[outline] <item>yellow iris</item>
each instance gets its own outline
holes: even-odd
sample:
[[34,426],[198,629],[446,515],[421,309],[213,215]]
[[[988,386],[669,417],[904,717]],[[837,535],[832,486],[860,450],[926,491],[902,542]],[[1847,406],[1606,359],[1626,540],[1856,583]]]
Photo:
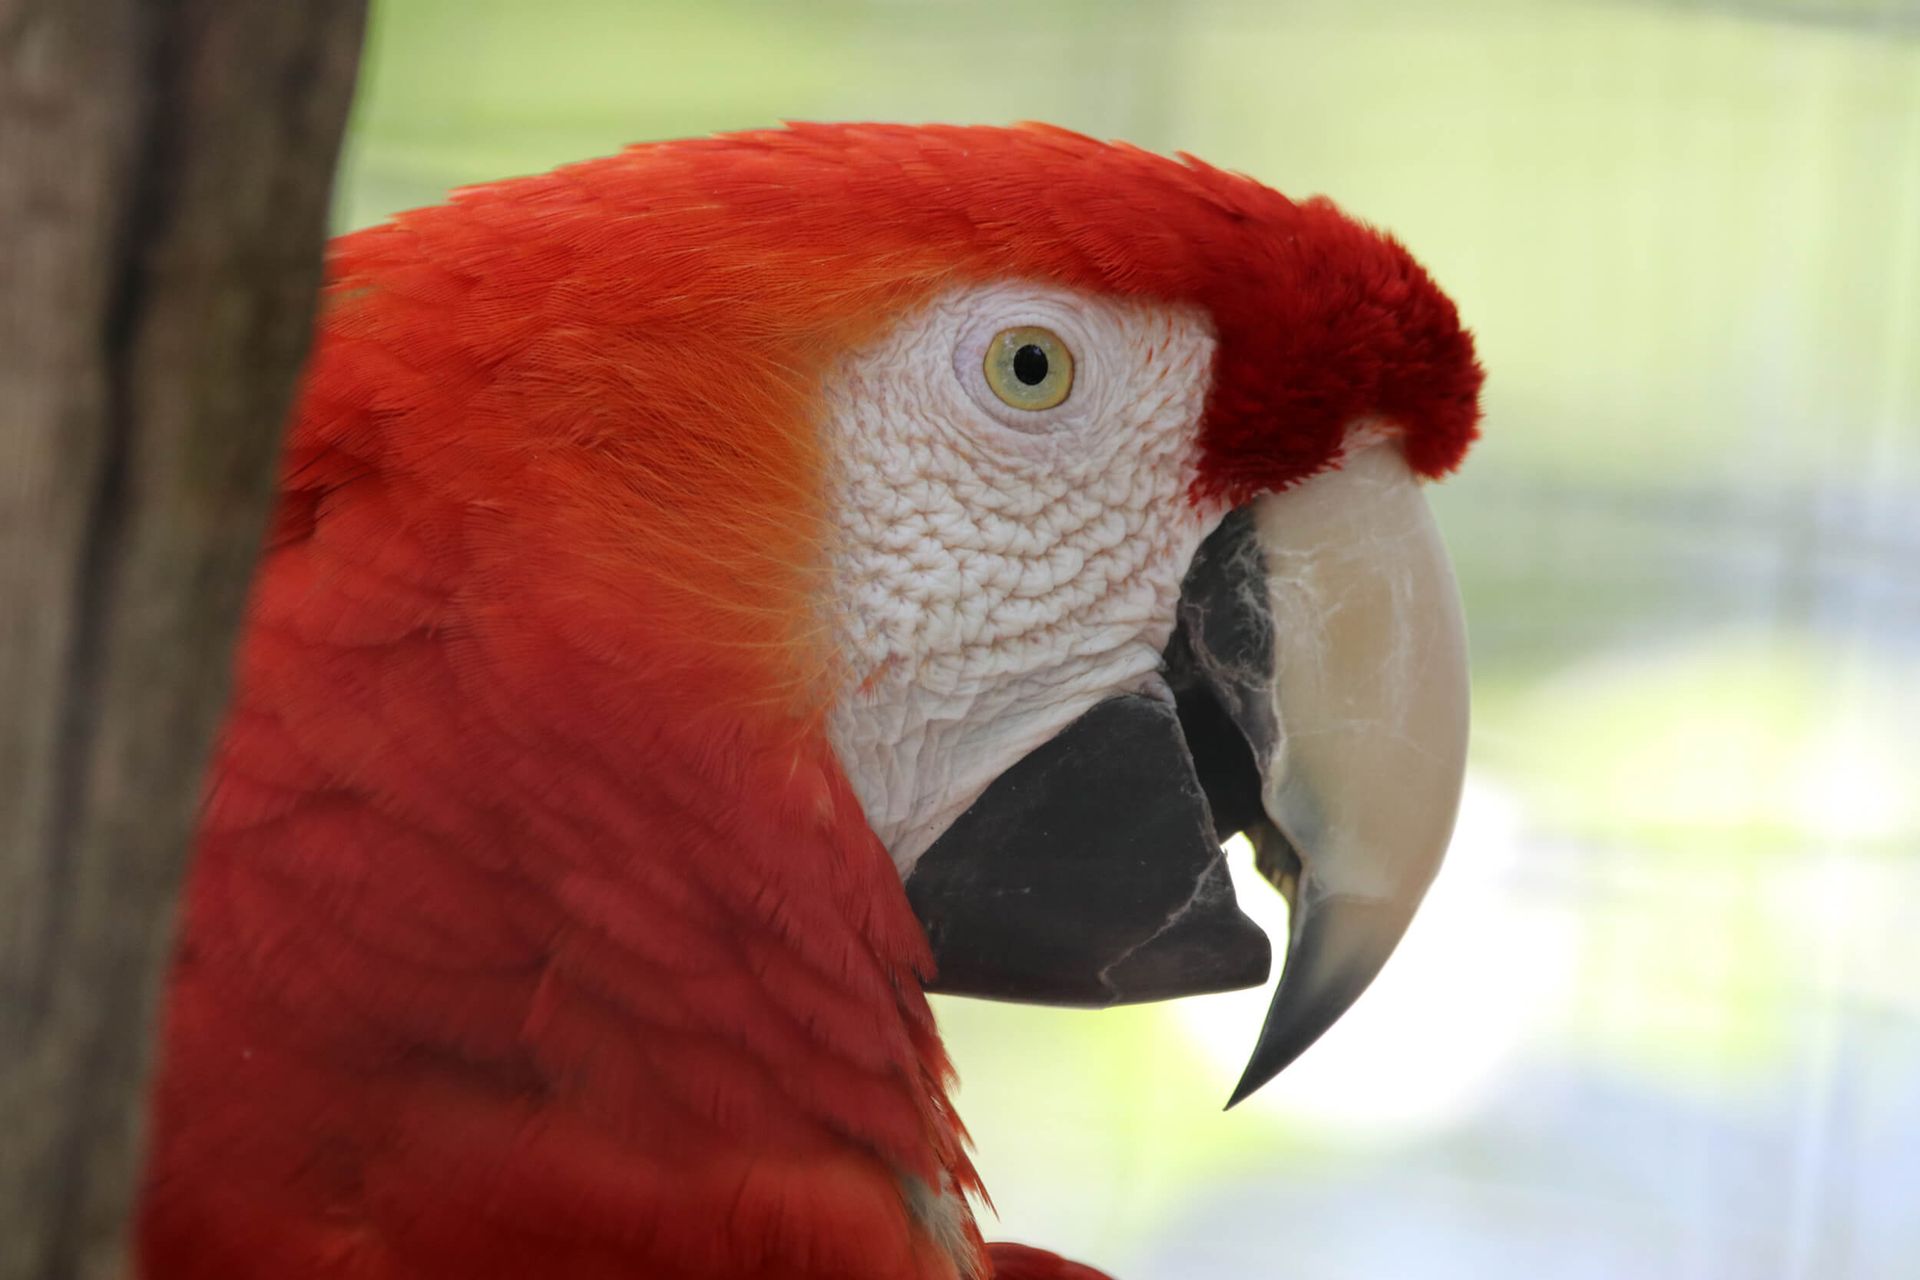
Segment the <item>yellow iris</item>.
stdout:
[[1052,331],[1036,326],[1020,326],[1000,331],[989,343],[983,363],[986,382],[998,398],[1012,408],[1033,411],[1049,409],[1062,403],[1070,394],[1074,372],[1073,358],[1066,346]]

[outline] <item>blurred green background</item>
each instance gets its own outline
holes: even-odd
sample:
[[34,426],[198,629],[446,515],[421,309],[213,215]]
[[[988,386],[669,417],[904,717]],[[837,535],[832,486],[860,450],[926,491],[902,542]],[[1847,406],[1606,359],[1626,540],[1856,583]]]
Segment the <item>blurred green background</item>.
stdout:
[[[1347,1020],[1251,1104],[1220,1114],[1265,1004],[1259,993],[1099,1015],[945,1001],[940,1008],[1002,1235],[1045,1243],[1132,1279],[1436,1277],[1915,1277],[1920,1264],[1920,3],[1664,3],[1171,0],[701,0],[379,0],[337,222],[359,226],[447,190],[660,138],[806,118],[1053,122],[1163,150],[1185,149],[1299,195],[1321,192],[1402,236],[1462,306],[1490,371],[1484,443],[1434,499],[1461,573],[1474,644],[1477,730],[1467,799],[1448,867],[1395,961]],[[1242,896],[1256,909],[1278,904],[1257,881]]]

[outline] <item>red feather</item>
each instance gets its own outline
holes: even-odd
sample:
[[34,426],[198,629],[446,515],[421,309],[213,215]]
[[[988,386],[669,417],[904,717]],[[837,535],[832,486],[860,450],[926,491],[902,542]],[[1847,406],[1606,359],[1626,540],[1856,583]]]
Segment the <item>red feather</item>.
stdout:
[[[278,510],[251,604],[234,705],[212,767],[169,1010],[140,1250],[149,1277],[568,1277],[895,1280],[953,1276],[954,1263],[910,1209],[902,1179],[977,1192],[921,980],[929,954],[897,879],[826,743],[821,719],[842,679],[820,624],[827,494],[814,405],[825,364],[945,284],[1018,276],[1206,307],[1220,336],[1199,496],[1238,499],[1328,466],[1349,420],[1373,412],[1397,424],[1416,467],[1446,471],[1472,439],[1479,373],[1452,307],[1402,249],[1319,202],[1296,204],[1243,178],[1059,132],[807,126],[662,146],[485,188],[335,243],[316,348],[290,434]],[[1005,1280],[1094,1276],[1040,1253],[1001,1246],[993,1258]]]
[[994,1280],[1110,1280],[1107,1276],[1088,1267],[1064,1259],[1050,1252],[1018,1244],[997,1242],[988,1246],[993,1268],[992,1273]]

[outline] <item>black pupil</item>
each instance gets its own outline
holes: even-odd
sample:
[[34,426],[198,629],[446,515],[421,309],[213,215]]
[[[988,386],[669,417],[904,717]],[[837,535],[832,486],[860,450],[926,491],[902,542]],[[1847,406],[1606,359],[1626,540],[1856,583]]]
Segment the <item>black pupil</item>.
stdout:
[[1046,353],[1040,346],[1031,343],[1022,346],[1014,353],[1012,364],[1013,375],[1021,383],[1029,387],[1038,385],[1046,379],[1049,371],[1049,362]]

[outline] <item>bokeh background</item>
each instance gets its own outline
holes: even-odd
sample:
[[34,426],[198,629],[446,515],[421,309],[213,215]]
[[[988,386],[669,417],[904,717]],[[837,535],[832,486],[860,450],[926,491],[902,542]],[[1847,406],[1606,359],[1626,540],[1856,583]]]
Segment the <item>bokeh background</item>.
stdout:
[[[1485,439],[1465,471],[1433,494],[1462,578],[1475,658],[1476,730],[1467,800],[1449,863],[1407,940],[1371,994],[1305,1058],[1247,1106],[1220,1113],[1265,1007],[1260,993],[1093,1015],[948,1001],[940,1006],[1002,1236],[1046,1243],[1134,1280],[1920,1277],[1920,4],[1913,1],[1268,0],[379,0],[336,218],[343,229],[484,181],[655,139],[804,118],[984,122],[1042,119],[1243,170],[1295,195],[1323,192],[1403,237],[1462,306],[1490,368]],[[1251,879],[1242,898],[1273,921],[1280,904]]]

